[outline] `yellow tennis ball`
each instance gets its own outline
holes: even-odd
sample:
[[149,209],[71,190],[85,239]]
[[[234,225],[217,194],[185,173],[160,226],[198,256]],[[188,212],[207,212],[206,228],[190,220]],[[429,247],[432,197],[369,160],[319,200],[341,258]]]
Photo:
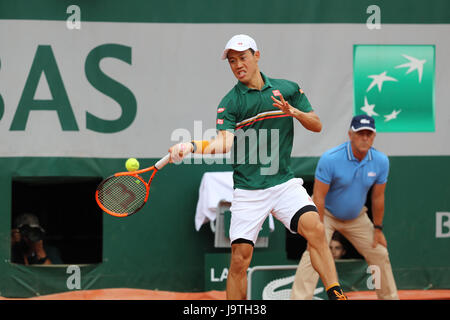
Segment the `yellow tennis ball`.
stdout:
[[128,171],[135,171],[139,169],[139,163],[137,159],[133,158],[130,158],[126,161],[125,166]]

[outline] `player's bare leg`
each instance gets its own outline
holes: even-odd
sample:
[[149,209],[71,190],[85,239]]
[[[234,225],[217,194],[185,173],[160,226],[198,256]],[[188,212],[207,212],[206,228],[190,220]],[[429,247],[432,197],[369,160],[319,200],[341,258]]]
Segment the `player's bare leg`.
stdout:
[[327,290],[328,295],[330,299],[339,298],[343,298],[345,297],[339,285],[337,275],[335,264],[328,244],[326,240],[324,228],[323,224],[320,220],[319,214],[313,211],[309,211],[300,216],[298,226],[298,232],[306,238],[311,259],[311,263],[315,270],[318,272],[321,279]]
[[246,293],[247,289],[247,270],[250,264],[252,256],[253,250],[253,245],[246,243],[237,243],[231,245],[231,259],[229,271],[227,280],[226,293],[226,298],[229,300],[245,300],[247,297]]

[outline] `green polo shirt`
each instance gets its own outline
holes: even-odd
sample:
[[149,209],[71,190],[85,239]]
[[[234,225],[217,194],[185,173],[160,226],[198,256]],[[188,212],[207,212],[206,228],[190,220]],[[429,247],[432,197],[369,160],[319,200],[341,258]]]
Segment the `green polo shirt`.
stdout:
[[286,80],[269,78],[261,73],[265,84],[261,90],[251,89],[239,81],[226,95],[219,104],[217,111],[216,130],[229,130],[235,134],[232,152],[232,160],[234,188],[247,189],[251,190],[264,189],[283,183],[294,177],[293,172],[290,167],[290,160],[293,142],[294,131],[293,126],[293,117],[287,115],[273,105],[272,96],[282,95],[292,106],[304,112],[311,112],[312,108],[306,96],[296,83]]

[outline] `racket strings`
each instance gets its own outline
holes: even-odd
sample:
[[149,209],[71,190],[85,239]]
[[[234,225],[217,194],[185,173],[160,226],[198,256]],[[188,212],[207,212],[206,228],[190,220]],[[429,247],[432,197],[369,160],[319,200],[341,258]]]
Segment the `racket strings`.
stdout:
[[110,211],[119,214],[131,214],[138,210],[145,202],[145,200],[147,193],[147,189],[144,183],[134,176],[114,176],[104,182],[98,189],[98,199],[105,208]]

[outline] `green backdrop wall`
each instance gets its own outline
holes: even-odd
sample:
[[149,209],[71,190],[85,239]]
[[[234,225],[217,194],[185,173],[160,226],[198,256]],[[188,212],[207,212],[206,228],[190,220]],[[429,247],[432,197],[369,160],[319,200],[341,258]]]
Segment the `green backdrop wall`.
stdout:
[[[149,202],[141,212],[127,218],[117,218],[98,212],[93,214],[103,214],[103,258],[101,263],[81,267],[81,289],[124,287],[178,291],[204,291],[204,272],[205,254],[226,253],[229,249],[214,248],[214,236],[207,223],[197,232],[194,227],[194,218],[201,177],[204,172],[230,170],[226,165],[204,165],[170,165],[159,172],[152,187]],[[435,239],[435,213],[450,207],[449,197],[437,198],[437,194],[450,194],[449,186],[435,183],[437,177],[443,181],[450,179],[450,174],[447,169],[450,157],[391,157],[391,173],[387,188],[385,226],[385,234],[388,241],[394,273],[400,289],[427,288],[450,288],[450,258],[448,254],[448,239]],[[2,195],[0,223],[0,293],[4,296],[29,296],[67,291],[67,266],[53,267],[26,266],[10,263],[10,221],[11,178],[17,176],[107,176],[123,166],[125,159],[26,158],[10,159],[1,158],[0,163],[2,168],[0,190]],[[277,221],[274,233],[270,234],[269,247],[256,249],[260,252],[282,255],[285,251],[285,230]],[[298,176],[310,176],[314,171],[317,158],[294,158],[292,162]],[[141,164],[150,164],[157,159],[142,159]],[[272,261],[275,265],[281,261]]]
[[[437,226],[436,212],[450,212],[450,164],[449,93],[450,72],[448,35],[450,31],[450,6],[447,0],[423,1],[326,0],[258,1],[235,0],[225,2],[205,0],[185,1],[57,1],[0,1],[0,68],[0,296],[25,297],[69,290],[67,265],[47,267],[18,265],[10,262],[12,194],[12,180],[17,177],[106,177],[123,168],[125,160],[132,156],[139,158],[142,166],[151,165],[166,153],[169,146],[181,137],[173,134],[181,128],[194,133],[193,123],[199,119],[204,125],[203,130],[214,127],[215,111],[220,98],[236,83],[226,66],[219,58],[222,48],[231,35],[240,32],[255,34],[263,53],[261,63],[268,74],[300,82],[325,126],[323,132],[313,136],[300,129],[296,132],[291,164],[297,176],[312,178],[319,154],[345,140],[353,108],[352,58],[354,44],[430,44],[436,46],[435,131],[428,133],[378,133],[375,146],[389,155],[391,167],[386,196],[385,231],[395,276],[399,289],[450,288],[450,237],[436,237],[438,227],[447,233],[446,220]],[[231,170],[230,166],[219,164],[204,164],[170,165],[159,172],[153,183],[149,203],[136,215],[123,219],[95,212],[91,215],[102,215],[102,245],[101,262],[81,266],[81,289],[124,287],[178,291],[205,291],[205,255],[230,252],[226,249],[214,248],[214,236],[207,223],[197,233],[193,225],[201,178],[204,172]],[[282,257],[285,252],[285,229],[277,222],[267,248],[256,249],[273,257]],[[91,115],[104,119],[116,119],[122,113],[129,115],[130,109],[136,117],[128,119],[114,132],[88,124]],[[67,8],[76,4],[81,10],[81,30],[66,29]],[[381,9],[381,30],[369,30],[366,26],[369,5],[378,5]],[[77,125],[63,127],[54,111],[62,112],[62,119],[75,120]],[[31,71],[34,62],[47,71],[43,78],[40,70]],[[69,224],[72,217],[61,209],[60,213]],[[55,58],[47,64],[38,53]],[[12,126],[17,112],[21,126]],[[203,40],[204,50],[198,51],[197,41]],[[281,53],[278,49],[281,44],[287,49]],[[86,229],[91,220],[85,219]],[[273,264],[281,263],[275,258]]]

